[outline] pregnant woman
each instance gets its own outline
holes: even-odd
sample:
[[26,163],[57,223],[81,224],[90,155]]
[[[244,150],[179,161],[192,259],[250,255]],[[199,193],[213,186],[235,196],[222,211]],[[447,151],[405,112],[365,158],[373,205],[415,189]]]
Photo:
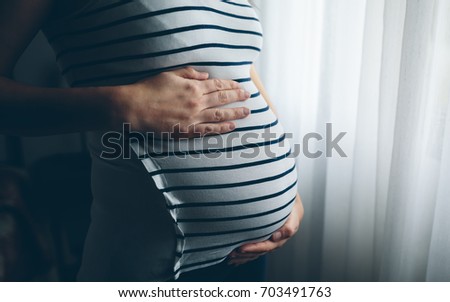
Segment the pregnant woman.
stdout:
[[[252,6],[245,0],[139,0],[133,1],[105,0],[63,1],[41,0],[35,1],[13,0],[0,4],[0,39],[6,43],[0,52],[0,127],[3,132],[17,134],[48,134],[57,132],[88,131],[89,146],[93,162],[92,173],[92,189],[94,198],[91,214],[92,221],[86,241],[79,281],[158,281],[178,279],[195,271],[224,264],[239,265],[253,260],[283,245],[297,230],[303,215],[303,207],[297,192],[296,167],[283,131],[252,64],[262,47],[261,25]],[[17,59],[38,29],[43,30],[55,52],[62,73],[71,88],[37,88],[20,84],[8,78]],[[111,146],[119,146],[110,140],[110,131],[122,129],[125,123],[135,132],[122,141],[120,153],[111,158]],[[138,141],[133,138],[139,133],[151,133],[148,140]],[[125,156],[127,150],[132,150],[131,157]]]

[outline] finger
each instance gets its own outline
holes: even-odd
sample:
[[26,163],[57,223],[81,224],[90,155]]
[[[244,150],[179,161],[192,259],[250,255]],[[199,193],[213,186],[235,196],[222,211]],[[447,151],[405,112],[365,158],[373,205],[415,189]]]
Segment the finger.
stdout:
[[240,253],[236,251],[233,251],[229,256],[230,259],[243,259],[257,257],[263,256],[267,252],[259,253]]
[[284,238],[285,234],[284,236],[285,232],[282,230],[280,230],[276,232],[271,236],[271,240],[275,242],[282,240],[282,238]]
[[221,106],[239,101],[244,101],[250,98],[250,93],[242,89],[232,89],[234,90],[229,90],[217,91],[203,96],[203,99],[206,103],[206,107],[209,108]]
[[228,261],[228,265],[241,265],[255,260],[259,258],[260,257],[255,257],[251,258],[241,259],[236,259],[230,260]]
[[251,260],[262,256],[268,253],[259,253],[257,254],[253,254],[253,256],[239,257],[229,257],[228,260],[231,261],[240,260],[238,261],[243,260]]
[[297,231],[299,226],[299,222],[295,215],[292,215],[292,212],[282,227],[272,234],[270,240],[274,242],[277,242],[288,239],[294,236]]
[[270,240],[274,242],[278,242],[283,240],[291,238],[294,235],[294,231],[292,227],[288,226],[284,226],[273,234],[272,235],[270,239]]
[[215,79],[212,79],[204,81],[200,84],[204,92],[204,94],[207,94],[223,90],[239,89],[240,88],[240,84],[238,82],[230,80]]
[[229,132],[234,130],[236,125],[232,122],[223,122],[221,123],[203,123],[195,125],[195,129],[193,134],[192,132],[192,136],[195,137],[208,136],[221,134]]
[[280,247],[286,243],[287,239],[281,241],[275,242],[268,240],[262,242],[251,244],[243,245],[243,246],[239,248],[239,252],[244,253],[265,253],[270,252]]
[[239,107],[241,108],[218,109],[208,109],[203,111],[200,117],[201,121],[202,122],[206,123],[213,122],[222,122],[235,120],[240,119],[242,119],[246,117],[250,114],[250,110],[249,109],[244,107]]
[[186,125],[182,125],[178,123],[178,124],[172,126],[172,129],[171,138],[177,139],[180,138],[188,138],[193,137],[193,133],[195,132],[195,126],[194,124]]
[[173,72],[179,76],[187,79],[200,80],[207,80],[209,76],[209,74],[205,72],[201,72],[191,67],[186,67],[173,71]]

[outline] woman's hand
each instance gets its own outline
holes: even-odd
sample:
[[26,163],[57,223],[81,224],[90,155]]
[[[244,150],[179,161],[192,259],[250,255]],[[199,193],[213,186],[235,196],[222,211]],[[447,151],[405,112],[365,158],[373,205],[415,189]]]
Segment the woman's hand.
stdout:
[[241,89],[239,83],[230,80],[208,79],[208,74],[196,71],[191,67],[162,73],[154,77],[148,78],[131,85],[120,86],[115,104],[114,121],[113,126],[122,128],[122,123],[129,123],[133,131],[140,131],[153,132],[158,135],[162,133],[170,133],[177,137],[191,137],[209,134],[218,134],[232,131],[236,127],[232,120],[245,118],[250,114],[250,110],[244,107],[234,108],[216,108],[220,106],[239,101],[244,101],[251,97],[249,93]]
[[221,109],[215,107],[233,102],[246,100],[249,96],[240,91],[238,83],[224,80],[208,80],[208,75],[188,68],[162,73],[154,77],[142,80],[135,84],[116,86],[69,88],[58,88],[36,87],[20,83],[12,79],[13,69],[18,59],[35,35],[50,18],[54,10],[55,0],[16,0],[12,1],[0,1],[0,40],[3,44],[0,48],[0,133],[14,135],[45,135],[89,131],[122,129],[124,123],[130,123],[132,130],[147,132],[175,132],[179,136],[189,137],[209,133],[222,133],[231,131],[234,126],[233,120],[247,117],[247,108]]
[[271,252],[283,246],[289,239],[293,237],[298,230],[303,217],[304,211],[303,205],[300,196],[297,194],[296,200],[292,212],[283,226],[272,235],[270,239],[262,242],[246,244],[238,248],[229,255],[228,260],[228,265],[240,265],[250,261],[255,260],[259,257],[269,252]]

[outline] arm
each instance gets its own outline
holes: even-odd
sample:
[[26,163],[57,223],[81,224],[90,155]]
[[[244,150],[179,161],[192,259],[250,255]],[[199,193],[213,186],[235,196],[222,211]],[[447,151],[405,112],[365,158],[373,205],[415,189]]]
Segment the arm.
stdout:
[[49,134],[53,132],[68,132],[79,129],[84,130],[97,128],[101,125],[106,124],[106,119],[104,107],[108,106],[109,98],[107,90],[99,88],[87,89],[49,89],[37,88],[21,84],[11,80],[12,71],[17,60],[50,14],[53,4],[51,0],[28,1],[18,0],[14,1],[0,1],[0,39],[3,45],[0,51],[0,132],[10,134],[33,134],[42,133]]
[[43,88],[22,84],[11,79],[12,71],[17,60],[35,35],[50,16],[55,0],[5,0],[0,2],[0,41],[4,43],[0,50],[0,133],[19,135],[44,135],[92,130],[120,129],[123,123],[131,123],[134,131],[174,132],[173,126],[179,124],[179,135],[188,137],[208,133],[224,133],[233,129],[234,124],[231,120],[243,118],[248,115],[246,108],[222,109],[214,108],[224,104],[248,99],[248,94],[240,89],[237,82],[221,80],[207,80],[208,75],[188,68],[162,73],[157,76],[129,85],[110,87],[70,88]]
[[[291,238],[295,235],[299,228],[304,214],[304,208],[299,194],[297,193],[295,204],[291,213],[284,225],[272,235],[270,239],[262,242],[247,244],[243,245],[231,253],[229,256],[228,265],[240,265],[256,259],[261,256],[269,252],[271,252],[281,247]],[[268,98],[268,95],[253,65],[251,71],[251,78],[274,113],[276,114],[275,108]]]

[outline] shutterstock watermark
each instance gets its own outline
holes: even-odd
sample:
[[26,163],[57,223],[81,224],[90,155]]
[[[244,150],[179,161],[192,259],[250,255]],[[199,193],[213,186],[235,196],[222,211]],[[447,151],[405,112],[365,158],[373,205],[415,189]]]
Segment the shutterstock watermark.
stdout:
[[[137,156],[141,159],[152,157],[164,158],[173,156],[183,158],[189,157],[194,158],[206,157],[211,158],[232,158],[236,156],[249,159],[256,158],[262,153],[269,158],[280,156],[280,148],[290,148],[287,157],[297,157],[301,155],[313,159],[324,156],[329,157],[337,156],[342,157],[348,157],[339,144],[348,132],[340,132],[334,136],[332,123],[327,123],[325,135],[315,132],[311,132],[304,135],[301,144],[296,143],[290,145],[288,141],[293,138],[293,133],[275,133],[272,128],[268,127],[255,131],[241,131],[237,130],[229,133],[210,135],[198,135],[192,138],[173,137],[174,132],[160,133],[132,131],[130,124],[124,123],[121,132],[117,131],[106,132],[101,138],[101,142],[104,149],[100,155],[102,159],[110,160],[117,159],[130,159],[134,153],[133,148],[139,151]],[[180,129],[177,125],[173,128]],[[320,147],[314,147],[320,143]]]

